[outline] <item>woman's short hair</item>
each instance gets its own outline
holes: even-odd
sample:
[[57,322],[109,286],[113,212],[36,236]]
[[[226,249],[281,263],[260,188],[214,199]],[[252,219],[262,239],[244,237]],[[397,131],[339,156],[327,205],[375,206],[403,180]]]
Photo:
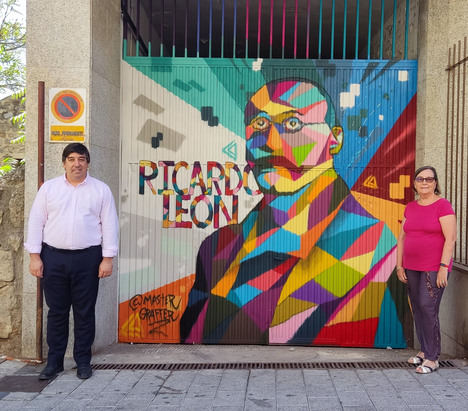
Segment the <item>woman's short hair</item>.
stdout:
[[86,146],[80,143],[69,143],[64,149],[62,155],[62,162],[65,162],[66,159],[70,154],[75,153],[86,156],[87,163],[90,163],[90,155],[88,150]]
[[[422,171],[427,170],[431,170],[433,173],[435,179],[436,185],[434,192],[434,193],[438,195],[441,194],[438,177],[437,173],[434,167],[430,166],[422,166],[415,171],[413,180],[414,182],[416,178]],[[416,190],[413,183],[413,190],[416,191]]]

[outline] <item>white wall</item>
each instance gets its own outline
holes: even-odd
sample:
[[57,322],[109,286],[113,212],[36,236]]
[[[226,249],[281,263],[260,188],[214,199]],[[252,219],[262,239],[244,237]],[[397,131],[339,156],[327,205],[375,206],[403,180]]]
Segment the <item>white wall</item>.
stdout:
[[[432,165],[437,169],[440,181],[445,181],[445,137],[447,81],[448,50],[454,44],[468,35],[468,29],[466,17],[468,13],[468,2],[464,0],[419,0],[418,73],[417,139],[416,150],[416,167],[424,165]],[[441,304],[440,317],[442,340],[442,352],[454,356],[463,357],[468,355],[468,305],[466,296],[468,295],[468,272],[460,269],[454,269]]]
[[[65,2],[58,0],[27,0],[27,96],[26,154],[25,211],[26,225],[30,208],[37,189],[37,87],[38,81],[44,81],[46,89],[45,126],[46,133],[45,154],[45,180],[62,173],[61,154],[65,144],[48,142],[48,89],[53,88],[86,88],[88,101],[86,124],[87,144],[91,153],[90,173],[109,184],[118,204],[119,180],[119,140],[120,64],[121,42],[120,0],[78,0]],[[95,349],[115,342],[117,317],[117,266],[112,277],[101,282],[97,308],[97,334]],[[22,346],[22,356],[36,357],[36,279],[28,273],[29,257],[26,252],[24,263]],[[44,343],[44,352],[48,349]]]

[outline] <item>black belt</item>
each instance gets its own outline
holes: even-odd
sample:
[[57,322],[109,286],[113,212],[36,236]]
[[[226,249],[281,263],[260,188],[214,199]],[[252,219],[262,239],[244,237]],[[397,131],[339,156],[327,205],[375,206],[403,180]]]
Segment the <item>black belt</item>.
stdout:
[[42,243],[42,247],[56,252],[64,253],[77,254],[75,253],[85,252],[94,249],[101,248],[101,245],[97,245],[88,247],[83,249],[62,249],[51,246],[50,245],[46,243]]

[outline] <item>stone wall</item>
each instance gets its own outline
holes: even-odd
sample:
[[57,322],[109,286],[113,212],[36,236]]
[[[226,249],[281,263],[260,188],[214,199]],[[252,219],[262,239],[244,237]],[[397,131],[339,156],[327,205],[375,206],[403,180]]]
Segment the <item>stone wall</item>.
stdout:
[[[439,181],[444,182],[447,166],[444,153],[446,149],[445,142],[447,79],[448,50],[453,44],[463,40],[468,34],[468,27],[465,19],[468,14],[468,2],[464,0],[419,0],[418,74],[418,93],[416,139],[416,167],[428,164],[434,166],[438,170]],[[459,265],[454,267],[441,303],[440,314],[442,352],[459,358],[468,357],[468,305],[466,296],[468,295],[468,267]],[[465,128],[467,123],[465,118]]]
[[21,337],[22,323],[21,319],[22,305],[23,246],[24,204],[24,166],[0,178],[0,299],[1,303],[0,318],[0,354],[5,354],[11,356],[19,356],[21,352]]
[[0,161],[7,157],[10,157],[20,159],[24,158],[24,144],[12,144],[9,142],[17,136],[17,129],[13,126],[11,121],[13,117],[19,114],[21,110],[21,100],[10,96],[0,100]]
[[[1,303],[0,318],[0,353],[12,356],[19,356],[21,352],[21,331],[22,327],[21,316],[23,260],[24,202],[24,167],[20,167],[15,171],[0,178],[0,299]],[[12,117],[18,115],[22,108],[20,99],[10,97],[3,98],[0,102],[0,161],[7,157],[19,159],[24,158],[24,144],[10,144],[11,140],[17,137],[17,129],[11,122]]]

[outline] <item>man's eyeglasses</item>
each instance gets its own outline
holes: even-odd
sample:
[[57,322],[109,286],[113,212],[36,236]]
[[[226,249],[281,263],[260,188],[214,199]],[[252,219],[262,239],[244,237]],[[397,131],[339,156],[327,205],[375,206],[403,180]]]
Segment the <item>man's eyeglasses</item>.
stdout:
[[416,176],[415,181],[419,183],[425,182],[432,183],[435,179],[435,177],[417,177]]

